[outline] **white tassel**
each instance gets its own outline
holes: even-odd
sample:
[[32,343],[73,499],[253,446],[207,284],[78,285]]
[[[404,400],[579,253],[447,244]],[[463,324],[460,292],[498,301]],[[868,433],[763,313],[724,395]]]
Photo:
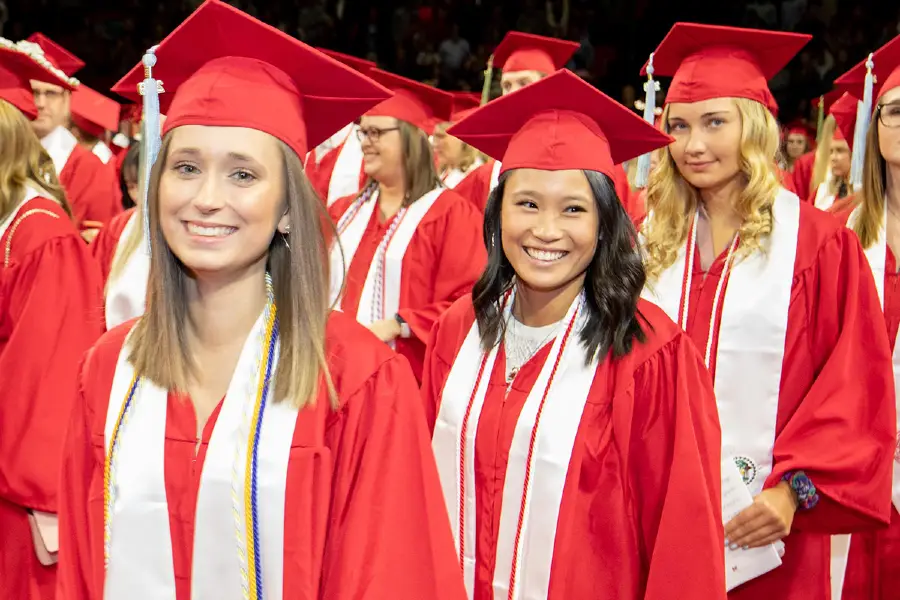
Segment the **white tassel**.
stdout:
[[154,46],[145,53],[142,60],[145,72],[145,80],[138,85],[138,90],[143,99],[143,128],[141,140],[141,167],[142,177],[141,198],[143,214],[143,227],[146,253],[150,255],[150,208],[148,204],[149,187],[151,171],[161,146],[161,138],[159,94],[164,92],[162,82],[153,78],[152,70],[157,61],[155,54],[158,46]]
[[[654,69],[653,65],[654,53],[651,53],[648,62],[646,70],[648,78],[644,85],[645,95],[645,99],[643,111],[643,118],[653,127],[655,120],[655,106],[656,94],[659,90],[659,83],[653,79]],[[641,189],[646,187],[648,182],[651,162],[651,153],[645,153],[639,157],[635,179],[635,186]]]
[[873,54],[869,53],[866,63],[867,72],[865,77],[863,99],[857,105],[857,118],[854,133],[851,161],[850,182],[853,189],[857,191],[862,188],[863,171],[865,156],[865,142],[868,130],[872,109],[875,78],[873,72],[874,65]]

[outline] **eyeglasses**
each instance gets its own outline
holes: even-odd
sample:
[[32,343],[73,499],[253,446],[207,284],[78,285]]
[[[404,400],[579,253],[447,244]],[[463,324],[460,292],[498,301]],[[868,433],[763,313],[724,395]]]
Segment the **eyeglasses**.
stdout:
[[394,127],[392,128],[386,128],[382,129],[376,128],[363,128],[357,129],[356,134],[359,141],[362,142],[367,139],[373,143],[377,143],[382,135],[387,132],[395,131],[399,130],[399,127]]
[[900,127],[900,102],[895,102],[877,106],[877,117],[886,128],[896,128]]

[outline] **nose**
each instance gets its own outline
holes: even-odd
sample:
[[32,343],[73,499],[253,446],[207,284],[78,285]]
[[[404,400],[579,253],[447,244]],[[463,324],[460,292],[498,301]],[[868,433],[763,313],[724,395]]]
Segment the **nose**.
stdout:
[[39,109],[44,109],[46,106],[46,99],[44,94],[40,92],[34,92],[33,94],[34,98],[34,102],[35,106]]
[[538,213],[536,220],[532,228],[532,235],[542,242],[549,243],[556,241],[562,236],[558,221],[558,215],[552,211],[544,210]]
[[685,152],[692,155],[698,155],[705,152],[705,142],[701,133],[694,128],[692,128],[688,134],[687,141],[685,145]]
[[221,209],[224,205],[224,194],[222,187],[219,183],[219,178],[213,175],[203,174],[195,195],[192,200],[192,205],[200,212],[206,214],[214,213]]

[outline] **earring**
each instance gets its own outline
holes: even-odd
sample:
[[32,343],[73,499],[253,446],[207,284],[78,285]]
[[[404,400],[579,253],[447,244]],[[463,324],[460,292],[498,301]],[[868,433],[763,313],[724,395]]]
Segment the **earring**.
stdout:
[[290,246],[288,241],[288,237],[290,232],[290,225],[286,225],[285,227],[285,231],[282,235],[282,238],[288,250],[290,250]]

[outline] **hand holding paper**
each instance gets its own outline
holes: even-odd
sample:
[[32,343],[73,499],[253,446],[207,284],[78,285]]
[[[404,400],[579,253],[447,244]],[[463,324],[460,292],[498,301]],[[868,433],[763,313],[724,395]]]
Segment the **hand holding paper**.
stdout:
[[797,502],[791,488],[783,482],[772,488],[762,491],[754,500],[753,504],[743,510],[726,524],[725,529],[726,541],[733,547],[755,548],[768,545],[784,538],[790,533],[792,523],[797,507]]

